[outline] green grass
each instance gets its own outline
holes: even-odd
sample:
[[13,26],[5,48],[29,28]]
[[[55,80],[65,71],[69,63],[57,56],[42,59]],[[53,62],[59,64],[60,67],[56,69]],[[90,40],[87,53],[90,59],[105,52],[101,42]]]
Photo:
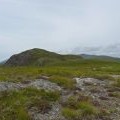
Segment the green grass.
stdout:
[[28,88],[18,91],[12,91],[6,92],[8,91],[2,92],[0,94],[0,120],[11,120],[15,119],[20,120],[30,120],[30,117],[28,113],[28,108],[31,109],[29,108],[35,107],[42,113],[47,112],[50,108],[51,110],[51,103],[57,101],[59,98],[59,93],[57,92],[51,92],[49,91],[47,92],[43,90],[38,90],[34,88]]
[[120,93],[118,92],[112,92],[108,94],[110,96],[108,97],[113,97],[120,98]]
[[77,106],[79,110],[80,108],[82,115],[83,116],[89,116],[94,115],[98,115],[99,112],[98,109],[89,102],[84,102],[86,101],[82,102],[80,102]]
[[63,87],[66,88],[70,89],[74,89],[75,85],[75,81],[74,80],[67,77],[60,76],[56,75],[58,76],[52,76],[50,77],[50,81],[51,81],[58,84],[58,85]]
[[63,116],[67,119],[70,120],[80,120],[81,118],[81,111],[72,109],[70,108],[63,108],[62,111]]
[[[114,80],[115,82],[114,86],[116,87],[120,87],[120,79],[116,80],[115,78],[111,77],[111,75],[120,75],[120,66],[119,62],[104,61],[96,60],[78,60],[80,59],[73,60],[70,55],[70,59],[69,61],[65,60],[61,61],[56,61],[53,66],[53,64],[50,64],[46,66],[42,67],[29,66],[19,67],[6,67],[0,66],[0,81],[22,82],[23,82],[27,80],[34,80],[40,76],[49,76],[50,78],[49,80],[56,83],[64,88],[69,89],[74,89],[75,80],[74,82],[73,79],[75,77],[91,77],[95,78],[102,79]],[[11,120],[15,119],[20,120],[29,120],[30,118],[29,114],[28,113],[28,108],[36,107],[41,112],[47,112],[50,108],[51,110],[51,103],[54,102],[59,99],[60,96],[58,92],[46,92],[43,90],[38,90],[31,88],[27,88],[29,89],[19,90],[21,91],[4,92],[0,93],[0,120]],[[82,95],[77,95],[79,96],[73,96],[64,104],[62,113],[67,119],[71,120],[75,120],[81,117],[86,115],[91,116],[91,115],[96,116],[97,114],[95,110],[97,110],[97,109],[91,102],[90,98],[86,96]]]
[[55,65],[59,63],[62,63],[64,60],[65,62],[72,61],[80,60],[82,59],[81,56],[73,55],[62,55],[52,52],[47,51],[42,49],[35,48],[33,49],[28,50],[16,55],[12,56],[6,63],[6,65],[13,66],[42,66],[51,65]]
[[109,62],[97,60],[74,60],[76,61],[70,60],[72,61],[63,61],[53,65],[50,65],[42,67],[29,66],[25,67],[5,67],[1,66],[0,69],[0,81],[4,81],[21,82],[27,80],[34,80],[40,76],[45,75],[50,77],[50,80],[66,88],[74,88],[74,82],[71,80],[75,77],[90,77],[97,78],[102,80],[106,79],[111,80],[116,80],[110,75],[120,75],[120,66],[119,62]]
[[120,78],[119,78],[114,82],[114,86],[119,87],[120,89]]
[[101,112],[100,111],[97,107],[92,104],[92,98],[91,98],[87,96],[85,96],[81,94],[76,94],[78,95],[70,96],[67,101],[63,104],[63,109],[62,113],[64,117],[65,117],[69,120],[78,120],[83,118],[87,118],[88,117],[92,119],[92,117],[94,117],[99,116],[97,115]]
[[66,119],[71,120],[79,120],[85,118],[89,118],[90,119],[91,118],[92,120],[92,117],[97,117],[99,114],[100,113],[98,109],[90,103],[88,102],[78,102],[80,103],[76,105],[77,107],[77,109],[74,108],[75,106],[75,104],[73,108],[70,107],[64,107],[62,111],[62,114]]
[[75,77],[80,77],[80,76],[85,77],[87,76],[105,79],[107,79],[105,78],[110,79],[108,78],[113,79],[109,76],[114,74],[119,75],[120,73],[120,64],[117,62],[110,62],[94,60],[78,60],[76,61],[71,61],[67,62],[65,61],[58,63],[60,64],[46,66],[44,67],[37,67],[33,66],[25,67],[0,67],[0,80],[18,80],[20,76],[22,80],[23,79],[35,78],[40,75],[47,75],[51,76],[52,75],[56,75],[70,78]]

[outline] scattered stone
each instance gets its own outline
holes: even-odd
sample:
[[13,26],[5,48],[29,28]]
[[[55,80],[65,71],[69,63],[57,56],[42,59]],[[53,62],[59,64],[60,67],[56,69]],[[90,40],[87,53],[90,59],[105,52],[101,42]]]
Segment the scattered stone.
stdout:
[[94,106],[100,107],[100,102],[96,100],[92,101],[92,102]]
[[32,120],[66,120],[61,114],[61,106],[57,103],[55,104],[54,104],[51,110],[52,111],[47,112],[49,113],[41,114],[40,112],[36,111],[33,109],[30,110],[29,113],[32,118]]
[[109,98],[105,96],[100,96],[99,99],[104,100],[109,100]]
[[96,86],[97,85],[101,86],[105,86],[105,81],[97,80],[99,79],[89,78],[75,78],[77,84],[76,85],[77,88],[79,88],[80,86],[81,90],[83,86],[88,85],[92,85]]
[[116,79],[120,78],[120,75],[112,75],[110,76]]
[[[119,93],[120,89],[120,88],[116,87],[111,87],[108,80],[102,80],[91,78],[74,78],[75,81],[76,79],[76,89],[72,90],[63,89],[55,83],[53,83],[48,80],[49,78],[50,77],[42,76],[40,79],[23,81],[24,82],[19,83],[5,82],[0,82],[0,91],[1,93],[6,92],[12,90],[18,90],[23,89],[29,87],[34,87],[38,89],[43,89],[53,91],[59,91],[61,92],[61,96],[60,101],[59,101],[56,103],[52,103],[51,107],[48,111],[43,113],[35,107],[31,107],[28,111],[30,116],[31,116],[31,120],[67,120],[62,116],[61,111],[62,107],[61,106],[65,104],[67,99],[71,96],[77,95],[81,95],[79,97],[79,101],[86,101],[90,100],[95,106],[102,109],[102,111],[100,111],[104,114],[98,117],[100,118],[91,119],[94,120],[120,120],[120,98],[112,96],[117,95],[113,93]],[[19,105],[19,102],[16,103]],[[113,112],[110,111],[112,110]],[[86,120],[88,119],[83,119]],[[6,93],[5,95],[7,95]],[[81,120],[83,120],[82,118]]]
[[15,90],[19,89],[24,88],[24,85],[17,83],[19,84],[7,82],[1,82],[0,85],[0,92],[4,91]]
[[42,79],[47,80],[51,77],[45,76],[38,76],[37,79]]
[[20,83],[22,84],[28,84],[32,81],[29,80],[25,80]]

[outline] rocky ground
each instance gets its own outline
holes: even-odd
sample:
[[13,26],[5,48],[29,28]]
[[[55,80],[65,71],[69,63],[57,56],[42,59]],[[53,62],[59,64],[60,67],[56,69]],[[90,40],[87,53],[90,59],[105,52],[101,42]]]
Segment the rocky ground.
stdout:
[[66,120],[61,114],[61,109],[62,107],[61,102],[63,103],[71,96],[79,93],[83,94],[92,98],[95,105],[99,107],[104,111],[108,113],[109,114],[98,118],[93,119],[96,120],[120,120],[120,88],[114,87],[112,86],[112,82],[108,80],[100,80],[92,78],[74,78],[74,79],[76,82],[76,88],[73,90],[67,90],[61,87],[56,84],[44,79],[43,77],[43,79],[39,79],[32,81],[26,81],[23,83],[18,83],[4,82],[0,82],[0,92],[14,90],[20,90],[29,87],[34,87],[38,89],[44,89],[50,91],[56,91],[56,90],[61,92],[61,96],[60,101],[56,102],[57,103],[52,104],[52,109],[48,112],[43,114],[39,112],[36,108],[33,108],[29,109],[29,113],[33,120]]
[[104,110],[109,110],[107,111],[112,113],[108,115],[110,116],[108,116],[104,118],[100,118],[103,120],[103,119],[108,120],[106,119],[111,120],[119,120],[120,118],[120,98],[116,96],[114,96],[114,93],[119,93],[120,91],[120,89],[118,88],[113,88],[111,85],[111,81],[107,80],[101,80],[90,78],[83,78],[85,79],[76,78],[77,84],[77,88],[80,89],[83,94],[87,95],[92,97],[94,102],[95,102],[95,104],[99,106]]

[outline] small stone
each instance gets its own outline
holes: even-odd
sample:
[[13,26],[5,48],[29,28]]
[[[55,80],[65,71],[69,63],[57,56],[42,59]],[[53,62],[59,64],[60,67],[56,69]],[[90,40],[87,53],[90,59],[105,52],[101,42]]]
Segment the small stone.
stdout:
[[37,79],[41,79],[48,80],[50,78],[47,76],[38,76]]
[[100,96],[99,99],[104,100],[109,100],[109,98],[105,96]]

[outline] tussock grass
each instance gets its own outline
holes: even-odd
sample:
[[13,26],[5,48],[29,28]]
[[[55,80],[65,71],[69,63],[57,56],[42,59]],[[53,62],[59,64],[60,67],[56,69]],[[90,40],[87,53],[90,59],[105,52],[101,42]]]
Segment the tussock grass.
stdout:
[[79,110],[80,108],[82,115],[83,116],[89,116],[93,115],[91,116],[96,115],[99,113],[98,109],[89,102],[80,102],[80,104],[79,102],[77,106],[78,108]]
[[60,76],[51,76],[50,78],[50,82],[51,81],[58,84],[59,85],[65,88],[72,89],[74,89],[75,85],[75,81],[72,79],[66,77]]
[[69,120],[79,120],[83,118],[87,118],[88,117],[92,119],[92,117],[94,117],[98,116],[98,115],[100,112],[98,108],[92,104],[92,101],[89,97],[81,95],[77,95],[69,97],[67,101],[65,101],[67,102],[63,104],[63,110],[62,112],[63,116]]
[[10,120],[14,119],[19,120],[30,120],[30,117],[28,113],[28,109],[33,108],[31,107],[36,107],[41,113],[45,113],[46,112],[50,109],[51,109],[51,103],[57,101],[59,98],[59,93],[57,92],[53,92],[47,91],[47,92],[43,90],[38,90],[34,88],[28,88],[18,91],[1,92],[0,95],[0,120]]
[[84,60],[80,59],[82,60],[69,61],[63,60],[65,61],[54,64],[46,66],[38,67],[33,66],[21,67],[6,67],[0,66],[0,81],[12,81],[16,82],[23,81],[27,79],[34,79],[38,76],[42,75],[53,76],[57,76],[70,78],[77,77],[92,77],[102,79],[113,79],[113,80],[115,79],[109,76],[114,75],[119,75],[120,73],[120,66],[119,62],[106,61],[94,60]]
[[118,78],[114,83],[113,85],[120,88],[120,78]]
[[69,120],[80,120],[81,118],[81,111],[68,108],[63,108],[62,113],[65,118]]
[[[116,87],[120,87],[120,79],[116,80],[110,75],[120,75],[120,66],[119,62],[106,61],[94,60],[83,60],[77,59],[73,60],[69,55],[70,60],[66,60],[66,57],[65,59],[60,61],[55,61],[58,59],[54,59],[56,60],[51,62],[53,62],[53,64],[45,65],[40,65],[40,67],[31,66],[23,67],[10,67],[0,66],[0,81],[24,82],[24,81],[29,80],[34,80],[40,76],[44,75],[50,77],[49,81],[54,82],[63,87],[69,89],[74,89],[75,80],[74,82],[73,79],[75,77],[91,77],[96,78],[102,80],[106,79],[110,80],[114,80],[115,82],[114,86]],[[57,101],[55,100],[59,100],[59,96],[60,97],[58,92],[47,92],[43,90],[39,90],[31,88],[28,88],[20,91],[16,91],[4,92],[0,93],[0,120],[10,120],[14,119],[21,120],[30,120],[30,117],[27,110],[33,107],[36,107],[39,111],[44,113],[51,109],[51,103]],[[94,110],[98,110],[91,102],[90,98],[86,96],[82,95],[78,95],[76,96],[71,96],[66,103],[65,102],[63,107],[64,107],[62,112],[65,117],[70,120],[76,120],[82,119],[80,118],[87,115],[90,116],[96,116],[97,114],[98,113]],[[117,95],[112,95],[115,96]]]

